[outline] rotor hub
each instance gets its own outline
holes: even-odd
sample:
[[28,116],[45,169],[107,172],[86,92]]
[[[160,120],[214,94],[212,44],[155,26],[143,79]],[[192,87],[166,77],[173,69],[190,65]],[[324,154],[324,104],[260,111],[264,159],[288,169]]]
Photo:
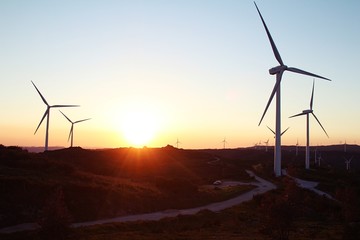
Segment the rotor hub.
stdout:
[[304,115],[305,114],[308,114],[313,112],[313,110],[303,110]]
[[284,71],[287,70],[288,67],[285,65],[279,65],[281,66],[277,66],[273,68],[269,69],[269,73],[272,75],[275,75],[276,74]]

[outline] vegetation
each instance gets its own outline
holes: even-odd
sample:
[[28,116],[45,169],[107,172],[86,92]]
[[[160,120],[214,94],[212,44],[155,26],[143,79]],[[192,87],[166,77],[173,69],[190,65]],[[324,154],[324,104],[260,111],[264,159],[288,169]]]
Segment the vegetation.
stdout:
[[[359,174],[355,166],[351,172],[345,172],[343,166],[332,165],[330,160],[322,167],[312,167],[312,170],[303,170],[303,156],[295,157],[292,151],[283,151],[284,163],[292,175],[306,179],[320,182],[319,188],[331,194],[339,201],[333,201],[309,191],[300,188],[287,177],[276,178],[272,177],[272,153],[254,149],[196,150],[185,150],[168,147],[156,149],[138,149],[128,148],[105,150],[86,150],[79,148],[64,149],[42,153],[30,153],[20,148],[0,146],[0,227],[27,222],[39,222],[42,228],[36,231],[0,235],[1,239],[7,240],[20,239],[93,239],[265,239],[360,239]],[[73,229],[68,227],[71,221],[77,222],[137,213],[143,213],[167,209],[189,208],[227,199],[251,189],[249,186],[224,188],[204,187],[219,179],[236,179],[249,182],[254,180],[245,173],[244,169],[252,169],[260,176],[269,179],[278,185],[278,189],[256,197],[251,201],[218,213],[204,211],[192,216],[183,216],[152,222],[140,222],[118,223]]]
[[[180,216],[176,218],[170,218],[152,222],[143,222],[117,223],[74,229],[66,239],[75,240],[126,239],[231,239],[297,239],[301,240],[310,239],[320,240],[337,239],[351,239],[346,237],[344,226],[342,222],[343,217],[341,209],[337,204],[314,193],[298,188],[293,182],[284,177],[280,182],[279,188],[264,195],[257,196],[253,201],[216,213],[209,211],[204,211],[192,216]],[[4,236],[4,240],[25,239],[39,239],[39,233],[35,232],[18,233]],[[360,235],[353,235],[353,239],[357,239]]]
[[[250,188],[244,187],[221,191],[209,191],[198,187],[206,184],[210,184],[217,179],[230,178],[234,171],[234,167],[224,165],[221,169],[217,166],[207,164],[213,157],[208,153],[180,150],[169,147],[161,149],[138,149],[86,150],[75,148],[52,151],[44,153],[30,153],[18,147],[0,147],[0,213],[0,228],[26,222],[36,222],[40,213],[46,204],[54,189],[61,188],[64,196],[65,204],[72,216],[74,222],[93,220],[137,213],[143,213],[168,209],[191,208],[213,202],[220,201],[233,196]],[[238,172],[245,176],[245,180],[251,180],[242,169],[237,168]]]

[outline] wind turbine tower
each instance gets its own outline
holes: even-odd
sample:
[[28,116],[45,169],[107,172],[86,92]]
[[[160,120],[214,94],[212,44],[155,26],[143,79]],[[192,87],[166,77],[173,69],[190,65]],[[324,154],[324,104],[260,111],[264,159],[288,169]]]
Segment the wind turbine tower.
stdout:
[[328,79],[312,73],[293,67],[289,67],[283,63],[282,59],[270,33],[262,16],[255,2],[254,3],[260,17],[266,32],[272,48],[274,55],[276,59],[280,65],[272,68],[268,71],[272,75],[276,75],[276,82],[273,89],[260,121],[258,125],[260,125],[268,109],[268,108],[271,103],[274,96],[276,93],[276,122],[275,139],[274,170],[275,176],[281,176],[281,108],[280,85],[282,76],[285,71],[290,71],[296,73],[323,79],[328,80]]
[[313,82],[312,93],[310,103],[310,109],[306,110],[304,110],[300,113],[289,117],[291,118],[299,116],[306,115],[306,149],[305,164],[305,168],[308,169],[310,168],[310,155],[309,138],[310,133],[309,124],[309,115],[312,114],[315,119],[323,130],[327,137],[329,137],[326,131],[316,116],[313,111],[313,105],[314,87],[314,80]]
[[71,146],[69,147],[73,147],[73,136],[74,128],[74,124],[86,121],[92,119],[90,118],[79,120],[74,122],[67,117],[62,111],[60,111],[65,118],[71,123],[71,127],[68,139],[68,142],[71,137]]
[[33,81],[31,81],[36,90],[47,107],[47,108],[43,116],[34,133],[35,135],[36,133],[43,121],[45,117],[47,118],[46,121],[46,125],[45,144],[45,151],[48,151],[48,147],[49,131],[49,124],[50,112],[51,108],[55,108],[70,107],[79,107],[79,105],[49,105],[48,103],[36,86]]

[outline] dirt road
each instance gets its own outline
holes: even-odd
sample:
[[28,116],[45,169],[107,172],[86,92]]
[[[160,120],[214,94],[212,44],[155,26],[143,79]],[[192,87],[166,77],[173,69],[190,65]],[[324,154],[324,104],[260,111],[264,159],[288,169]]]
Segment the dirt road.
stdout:
[[[251,171],[247,170],[247,173],[255,178],[256,182],[246,182],[248,183],[231,181],[231,185],[237,184],[238,185],[254,185],[258,188],[253,189],[234,198],[225,201],[214,203],[199,207],[187,209],[175,210],[167,210],[144,214],[140,214],[124,216],[112,218],[93,221],[77,223],[70,225],[75,228],[102,224],[109,223],[121,222],[142,221],[157,221],[161,219],[171,217],[175,217],[179,215],[193,215],[203,210],[209,210],[215,212],[221,211],[228,208],[235,206],[242,203],[246,201],[252,200],[254,195],[262,194],[266,192],[276,188],[274,184],[261,178],[257,176]],[[1,229],[0,228],[0,233],[11,233],[21,231],[34,230],[39,228],[39,225],[35,223],[26,223]],[[225,181],[223,184],[227,184]]]

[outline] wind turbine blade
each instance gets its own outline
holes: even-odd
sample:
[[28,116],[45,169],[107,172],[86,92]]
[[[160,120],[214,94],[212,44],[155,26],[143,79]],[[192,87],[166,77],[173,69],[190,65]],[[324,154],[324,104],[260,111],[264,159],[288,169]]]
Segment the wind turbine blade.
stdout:
[[312,114],[319,124],[327,136],[329,139],[329,137],[326,131],[318,119],[314,113],[312,113]]
[[330,79],[314,74],[300,69],[292,67],[288,67],[287,70],[293,72],[301,74],[310,76],[326,80],[331,81]]
[[259,123],[258,125],[259,127],[269,107],[276,92],[280,84],[281,80],[280,78],[278,81],[278,78],[276,83],[277,84],[275,84],[272,92],[269,99],[263,114]]
[[264,27],[266,31],[268,37],[274,54],[276,58],[280,65],[284,65],[280,55],[274,42],[271,35],[263,18],[254,0],[254,3],[261,19]]
[[289,127],[281,133],[281,137],[289,128]]
[[71,123],[73,123],[63,112],[59,110],[66,119]]
[[31,81],[33,85],[42,99],[44,103],[48,106],[49,106],[49,105],[46,100],[36,86],[33,81]]
[[274,136],[276,134],[275,131],[274,131],[269,127],[267,126],[268,129],[272,132],[273,132]]
[[291,118],[299,116],[306,115],[308,113],[301,113],[288,117]]
[[316,81],[313,80],[312,94],[311,97],[310,106],[310,110],[312,110],[313,106],[313,102],[314,88],[314,82]]
[[49,111],[49,107],[45,112],[42,118],[35,131],[34,133],[35,135],[37,131],[42,123],[44,119],[47,115]]
[[70,138],[73,133],[73,124],[72,124],[68,138],[68,140],[69,142]]
[[80,105],[53,105],[49,107],[55,108],[66,107],[80,107]]
[[74,124],[78,123],[92,119],[90,118],[86,118],[88,119],[79,120],[74,122]]

